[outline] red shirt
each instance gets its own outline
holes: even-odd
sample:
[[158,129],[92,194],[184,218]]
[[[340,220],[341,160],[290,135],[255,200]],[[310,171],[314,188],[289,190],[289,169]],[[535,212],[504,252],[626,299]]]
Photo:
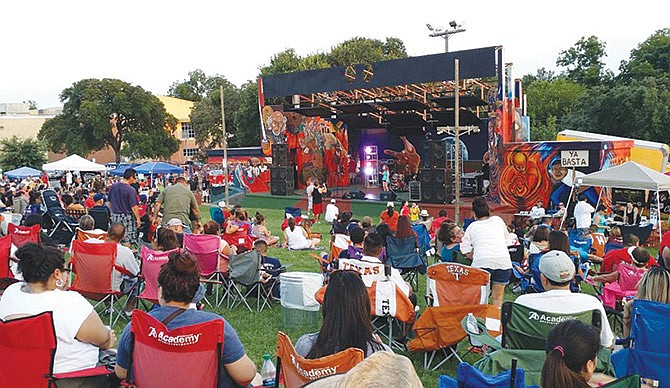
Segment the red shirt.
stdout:
[[87,197],[84,203],[84,206],[88,209],[89,209],[95,206],[95,203],[92,197],[93,196],[88,196],[90,197]]
[[[614,271],[619,263],[624,262],[632,265],[632,260],[631,256],[628,252],[629,247],[624,247],[626,248],[617,249],[609,251],[603,258],[603,261],[600,268],[600,273],[610,273]],[[647,267],[658,265],[656,258],[650,257]]]
[[395,232],[397,228],[397,226],[399,215],[397,211],[393,211],[393,215],[389,216],[387,210],[383,210],[380,216],[381,221],[387,224],[391,230],[391,231]]
[[404,216],[408,216],[408,218],[410,214],[410,210],[408,206],[402,206],[401,208],[400,215]]
[[448,217],[444,216],[446,217],[439,217],[434,219],[431,225],[429,232],[431,238],[434,238],[442,223],[446,221]]

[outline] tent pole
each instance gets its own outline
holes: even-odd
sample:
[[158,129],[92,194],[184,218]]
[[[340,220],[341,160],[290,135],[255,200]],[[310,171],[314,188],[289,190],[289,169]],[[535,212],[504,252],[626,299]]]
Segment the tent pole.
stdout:
[[658,186],[657,189],[656,195],[657,205],[657,218],[659,237],[659,249],[661,248],[662,238],[662,219],[661,215],[660,198],[660,194]]
[[573,183],[567,202],[566,206],[565,211],[561,220],[561,224],[560,225],[559,230],[562,230],[565,220],[567,216],[569,205],[572,198],[572,196],[575,186],[573,181]]

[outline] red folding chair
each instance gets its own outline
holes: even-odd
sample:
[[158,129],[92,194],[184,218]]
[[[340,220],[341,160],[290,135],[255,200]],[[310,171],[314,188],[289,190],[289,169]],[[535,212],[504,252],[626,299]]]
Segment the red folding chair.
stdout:
[[142,300],[148,301],[154,304],[158,304],[158,275],[162,265],[168,262],[168,255],[172,252],[176,252],[180,251],[179,247],[169,251],[156,251],[146,246],[142,245],[140,250],[141,266],[140,275],[143,279],[144,284],[144,288],[142,292],[138,297]]
[[131,326],[131,332],[130,357],[128,369],[129,373],[126,384],[134,384],[138,387],[147,388],[178,387],[217,387],[224,342],[224,323],[222,319],[218,319],[198,324],[173,329],[169,329],[161,322],[141,310],[135,310],[132,315]]
[[39,224],[34,225],[30,227],[26,227],[20,226],[10,223],[7,229],[8,235],[10,235],[12,239],[12,243],[18,248],[26,243],[31,242],[36,243],[40,243],[40,236],[41,228]]
[[107,380],[112,373],[104,366],[86,369],[78,371],[59,374],[53,374],[53,365],[57,344],[51,311],[40,314],[8,321],[0,321],[0,370],[0,387],[40,387],[49,388],[55,386],[56,381],[72,379],[86,379],[86,386],[95,387]]
[[[190,253],[196,260],[199,264],[200,268],[200,275],[204,283],[221,286],[225,280],[225,275],[223,271],[220,267],[220,256],[221,237],[214,235],[206,235],[184,234],[183,239],[183,244],[184,250]],[[219,296],[221,287],[217,287],[215,295],[215,305],[218,306],[220,297]],[[206,297],[204,300],[208,305],[213,306]]]
[[117,247],[117,242],[88,243],[83,241],[75,240],[72,245],[71,259],[70,263],[75,274],[75,279],[70,289],[78,292],[87,298],[96,301],[95,308],[101,305],[108,306],[110,327],[114,324],[119,317],[124,314],[122,309],[117,308],[116,304],[124,294],[119,290],[114,290],[112,282],[112,269],[116,270],[124,275],[135,276],[122,267],[116,265]]
[[18,281],[14,277],[10,268],[10,253],[12,241],[11,240],[11,236],[7,235],[0,238],[0,291],[4,291],[8,286]]

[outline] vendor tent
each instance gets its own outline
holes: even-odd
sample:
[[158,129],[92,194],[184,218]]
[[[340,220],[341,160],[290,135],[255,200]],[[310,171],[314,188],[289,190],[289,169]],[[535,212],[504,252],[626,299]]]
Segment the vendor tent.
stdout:
[[95,163],[81,157],[75,154],[55,162],[43,164],[42,168],[46,171],[106,171],[106,167],[104,165]]
[[16,169],[8,171],[4,173],[9,179],[21,179],[29,177],[37,177],[41,176],[41,171],[35,169],[30,167],[21,167]]
[[[658,214],[659,238],[661,238],[662,232],[660,218],[660,198],[658,191],[670,191],[670,176],[664,174],[630,161],[623,164],[582,176],[575,181],[575,186],[596,186],[614,188],[619,188],[637,190],[647,190],[657,192],[656,197],[656,207]],[[570,196],[571,197],[574,190],[574,186]]]
[[117,176],[122,176],[128,168],[133,168],[137,167],[140,163],[132,163],[128,164],[122,164],[117,167],[114,169],[108,171],[109,176],[110,175]]
[[182,168],[163,162],[147,162],[136,167],[135,168],[136,172],[142,174],[148,175],[161,174],[166,174],[171,173],[180,174],[184,172]]

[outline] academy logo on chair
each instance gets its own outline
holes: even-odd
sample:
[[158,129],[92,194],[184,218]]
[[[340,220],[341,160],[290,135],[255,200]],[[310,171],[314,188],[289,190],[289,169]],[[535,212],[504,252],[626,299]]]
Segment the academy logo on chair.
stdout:
[[201,333],[196,333],[183,335],[173,336],[166,334],[162,331],[158,332],[154,326],[150,326],[148,336],[155,338],[160,342],[167,345],[176,346],[187,346],[197,344],[200,338]]
[[542,323],[553,325],[557,325],[562,322],[568,320],[575,320],[579,318],[575,316],[548,316],[542,313],[539,313],[535,311],[530,311],[528,318],[529,320],[538,321]]

